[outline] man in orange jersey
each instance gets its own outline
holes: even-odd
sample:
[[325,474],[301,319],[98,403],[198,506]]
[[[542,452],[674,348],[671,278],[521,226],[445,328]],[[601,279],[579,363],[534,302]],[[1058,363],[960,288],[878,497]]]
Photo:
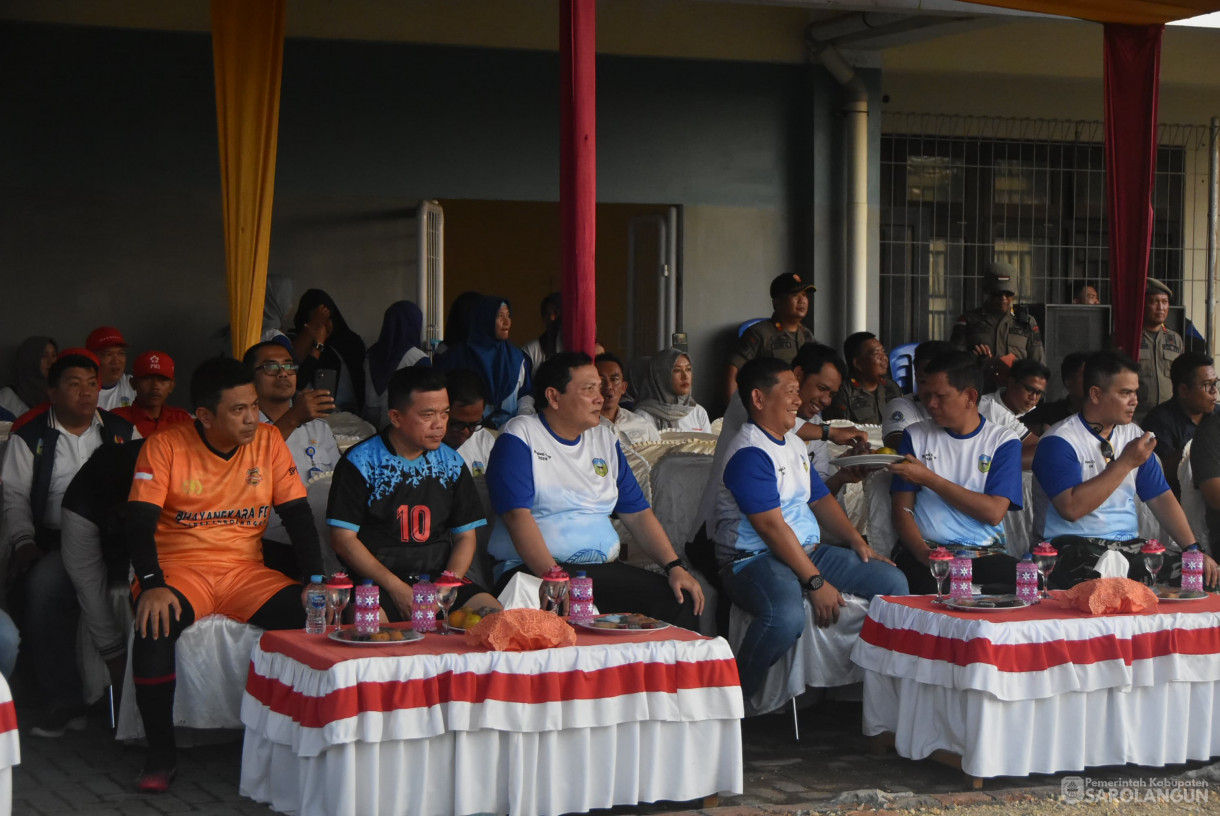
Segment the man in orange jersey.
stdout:
[[214,612],[270,630],[303,626],[304,619],[300,584],[263,564],[261,538],[273,507],[282,520],[306,574],[321,573],[321,553],[316,529],[294,461],[279,431],[261,421],[252,373],[237,360],[217,358],[201,363],[192,376],[190,393],[197,420],[163,429],[147,441],[139,457],[129,499],[128,539],[136,578],[136,635],[131,652],[138,707],[143,719],[150,753],[136,786],[145,793],[166,791],[177,770],[172,717],[175,685],[175,641],[184,629],[196,620]]

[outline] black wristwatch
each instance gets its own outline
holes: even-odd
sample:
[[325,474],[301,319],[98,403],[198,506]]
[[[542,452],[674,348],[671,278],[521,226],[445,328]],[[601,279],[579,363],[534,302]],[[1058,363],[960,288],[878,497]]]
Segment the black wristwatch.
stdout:
[[829,441],[830,435],[831,426],[826,423],[821,424],[822,433],[821,440],[824,441]]
[[826,581],[820,573],[812,576],[801,585],[806,591],[815,592],[821,589]]
[[686,569],[686,565],[681,558],[677,558],[667,563],[663,567],[665,574],[668,575],[674,568],[679,567]]

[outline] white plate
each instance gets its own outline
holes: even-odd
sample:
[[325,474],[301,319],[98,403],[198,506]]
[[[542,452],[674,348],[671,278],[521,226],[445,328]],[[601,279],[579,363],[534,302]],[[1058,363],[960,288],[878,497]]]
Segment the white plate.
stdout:
[[[597,615],[588,621],[569,621],[572,625],[600,633],[619,634],[635,634],[659,631],[670,627],[669,623],[656,619],[656,625],[648,628],[628,628],[622,621],[628,616],[618,613]],[[613,627],[596,625],[598,621],[616,623]]]
[[1027,602],[1019,599],[1014,595],[976,595],[969,599],[960,599],[946,598],[943,604],[946,608],[969,612],[1008,612],[1024,608],[1031,605]]
[[865,454],[863,455],[852,455],[842,456],[831,460],[831,464],[841,467],[870,466],[883,466],[904,461],[904,456],[893,454]]
[[[352,628],[343,628],[345,629],[333,630],[327,634],[329,638],[345,645],[378,647],[387,646],[401,645],[423,639],[423,634],[410,629],[396,629],[404,633],[404,638],[400,640],[376,641],[350,639],[356,634]],[[392,627],[383,627],[379,631],[391,631]]]
[[1179,589],[1159,586],[1154,589],[1154,595],[1155,593],[1159,601],[1174,602],[1196,601],[1208,598],[1208,592],[1190,591],[1184,593]]

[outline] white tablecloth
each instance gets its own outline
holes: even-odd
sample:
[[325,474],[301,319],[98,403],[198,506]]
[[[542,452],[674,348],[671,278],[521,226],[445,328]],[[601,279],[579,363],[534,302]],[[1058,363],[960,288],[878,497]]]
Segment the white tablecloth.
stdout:
[[557,814],[662,799],[683,800],[742,790],[741,699],[734,660],[726,642],[671,629],[638,637],[580,633],[578,647],[519,653],[489,651],[432,634],[421,642],[384,648],[341,646],[301,632],[268,632],[254,652],[241,716],[246,727],[240,792],[286,813],[367,816],[396,813],[443,815],[483,812]]
[[1010,613],[956,613],[934,608],[928,596],[874,598],[852,658],[864,671],[864,731],[868,736],[892,732],[900,755],[919,760],[940,749],[961,755],[963,770],[976,777],[1022,776],[1128,763],[1156,766],[1220,756],[1220,596],[1183,604],[1163,604],[1153,613],[1093,617],[1060,607],[1054,602]]
[[[762,686],[746,703],[746,714],[751,716],[776,710],[809,688],[830,688],[862,683],[864,673],[851,659],[851,654],[867,614],[869,602],[860,597],[843,594],[847,606],[841,608],[838,623],[826,628],[817,628],[812,608],[806,596],[804,603],[805,628],[795,645],[769,670]],[[729,641],[736,654],[754,617],[733,605],[730,615]]]
[[0,676],[0,816],[10,816],[12,803],[12,767],[20,763],[20,749],[18,727],[15,708],[12,700],[10,688],[4,679]]

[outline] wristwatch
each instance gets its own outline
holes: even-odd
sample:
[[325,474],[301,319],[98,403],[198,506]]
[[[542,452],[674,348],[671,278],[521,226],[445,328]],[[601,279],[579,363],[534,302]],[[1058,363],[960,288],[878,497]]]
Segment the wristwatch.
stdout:
[[668,575],[674,568],[679,567],[686,569],[686,565],[681,558],[677,558],[667,563],[663,567],[665,574]]
[[320,343],[313,343],[313,349],[320,352],[324,350],[324,344]]
[[821,426],[822,433],[821,440],[824,441],[829,441],[830,435],[831,426],[824,422]]
[[802,584],[803,589],[812,592],[819,590],[823,587],[825,581],[822,575],[820,573],[812,576]]

